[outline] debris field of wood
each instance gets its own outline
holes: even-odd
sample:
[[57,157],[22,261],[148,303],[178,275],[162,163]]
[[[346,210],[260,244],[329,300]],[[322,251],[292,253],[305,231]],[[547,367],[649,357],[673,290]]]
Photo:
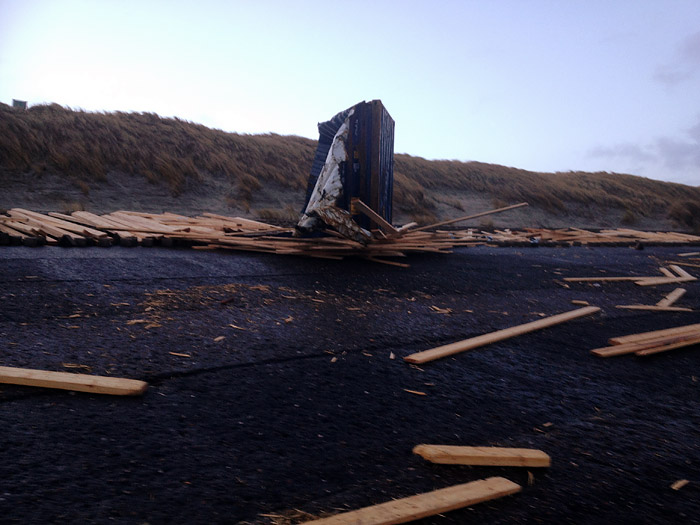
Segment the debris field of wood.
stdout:
[[[0,217],[0,243],[7,244],[20,242],[27,245],[104,246],[115,244],[134,246],[186,244],[198,249],[225,249],[337,259],[349,256],[358,256],[374,261],[406,266],[385,258],[404,257],[409,253],[425,252],[448,253],[450,249],[461,246],[539,244],[574,245],[699,244],[700,237],[686,234],[644,232],[622,229],[593,232],[575,228],[551,230],[541,229],[478,231],[472,228],[465,230],[443,230],[439,228],[466,218],[420,227],[414,223],[398,228],[384,222],[361,202],[354,202],[354,210],[368,215],[378,226],[365,243],[350,239],[331,229],[316,237],[296,237],[293,230],[248,219],[206,213],[198,217],[187,217],[170,213],[157,214],[123,211],[100,215],[78,210],[69,215],[57,213],[42,214],[15,207]],[[319,524],[374,523],[402,523],[519,492],[520,486],[504,478],[497,477],[475,481],[312,521]],[[148,385],[142,381],[36,370],[0,367],[0,383],[16,384],[118,395],[141,395]],[[551,461],[545,451],[471,446],[417,445],[414,452],[435,463],[527,467],[548,467]],[[581,308],[409,355],[403,359],[414,366],[600,312],[600,308],[583,301],[571,301]],[[644,356],[700,344],[700,324],[691,324],[658,331],[622,335],[609,340],[609,346],[590,350],[591,354],[602,358],[631,354]],[[584,286],[590,283],[629,282],[637,286],[658,286],[695,282],[697,278],[682,267],[700,267],[699,251],[679,254],[682,259],[659,268],[660,275],[585,276],[563,278],[568,284]],[[693,312],[691,308],[678,305],[688,290],[679,287],[660,296],[654,304],[616,305],[622,309],[667,312]],[[480,216],[514,208],[507,208],[475,215]],[[684,483],[672,488],[677,491],[688,482]]]
[[161,214],[130,211],[120,211],[99,215],[84,211],[75,211],[69,215],[53,212],[45,214],[13,207],[0,217],[0,244],[83,246],[108,246],[115,244],[126,246],[189,245],[196,249],[225,249],[333,259],[355,256],[394,265],[406,266],[392,258],[423,252],[449,253],[452,248],[477,245],[512,246],[536,245],[555,246],[595,245],[610,246],[645,244],[700,244],[700,236],[673,232],[646,232],[627,229],[613,229],[594,232],[576,228],[556,229],[528,228],[518,231],[507,229],[488,232],[474,228],[459,230],[439,229],[451,224],[524,206],[524,203],[420,227],[413,222],[398,228],[385,222],[361,201],[354,201],[352,210],[367,215],[378,225],[366,239],[349,238],[329,227],[315,237],[298,237],[293,235],[294,230],[249,219],[206,213],[194,218],[166,212]]

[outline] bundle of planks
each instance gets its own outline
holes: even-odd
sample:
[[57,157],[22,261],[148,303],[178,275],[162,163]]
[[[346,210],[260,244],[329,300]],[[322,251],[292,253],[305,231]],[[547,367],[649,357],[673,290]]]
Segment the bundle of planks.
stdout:
[[409,227],[393,228],[386,234],[382,229],[374,230],[367,244],[349,239],[330,229],[324,231],[322,236],[305,238],[293,236],[294,229],[276,226],[249,219],[205,213],[197,217],[190,217],[169,213],[156,214],[131,211],[119,211],[102,215],[78,210],[69,215],[57,213],[42,214],[17,207],[8,211],[6,216],[0,216],[0,232],[21,238],[41,238],[40,244],[75,246],[98,245],[107,246],[114,242],[125,246],[184,243],[199,249],[226,249],[338,259],[348,256],[359,256],[374,261],[401,266],[406,264],[381,259],[385,257],[404,257],[407,253],[424,252],[448,253],[454,246],[470,246],[484,241],[458,240],[450,232],[411,231]]
[[638,356],[645,356],[680,348],[700,344],[700,324],[691,324],[662,330],[633,334],[609,339],[610,346],[593,349],[591,353],[600,357],[611,357],[633,353]]
[[522,231],[498,230],[491,232],[473,229],[459,230],[440,229],[455,223],[527,205],[522,203],[420,227],[415,222],[397,228],[377,216],[368,206],[358,200],[353,200],[351,213],[368,215],[377,227],[362,238],[351,238],[329,227],[314,237],[295,237],[293,228],[281,227],[250,219],[205,213],[196,217],[189,217],[172,213],[147,213],[125,210],[99,215],[84,211],[74,211],[71,215],[52,212],[45,214],[15,207],[0,217],[0,244],[22,243],[26,245],[103,246],[118,244],[125,246],[190,245],[198,249],[228,249],[335,259],[354,256],[397,266],[408,265],[387,258],[400,257],[419,252],[449,253],[455,247],[484,244],[500,246],[550,244],[566,246],[577,244],[653,242],[677,244],[700,243],[700,237],[685,234],[637,232],[633,230],[608,230],[598,233],[572,228],[564,230],[527,229]]

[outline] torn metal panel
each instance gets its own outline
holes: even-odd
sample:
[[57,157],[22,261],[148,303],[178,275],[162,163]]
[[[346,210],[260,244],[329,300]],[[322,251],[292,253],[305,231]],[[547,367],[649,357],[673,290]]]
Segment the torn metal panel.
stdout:
[[[375,214],[375,219],[365,214],[354,217],[348,213],[348,218],[367,230],[377,228],[376,215],[391,224],[393,189],[393,145],[394,123],[379,99],[368,102],[362,102],[336,115],[330,120],[318,125],[320,137],[309,180],[305,207],[296,228],[299,233],[307,233],[323,227],[321,214],[316,213],[318,209],[331,206],[351,212],[351,202],[353,198],[358,198],[367,204]],[[353,228],[347,223],[345,230]]]
[[353,112],[352,108],[345,112],[347,116],[336,132],[328,150],[325,162],[319,174],[304,211],[297,226],[302,231],[310,231],[319,227],[318,216],[315,212],[321,208],[335,206],[343,194],[344,172],[347,155],[345,146],[349,132],[349,118]]
[[337,114],[328,121],[324,122],[318,124],[319,136],[318,145],[311,168],[303,210],[305,210],[309,202],[319,176],[326,162],[332,144],[338,131],[354,108],[349,108]]

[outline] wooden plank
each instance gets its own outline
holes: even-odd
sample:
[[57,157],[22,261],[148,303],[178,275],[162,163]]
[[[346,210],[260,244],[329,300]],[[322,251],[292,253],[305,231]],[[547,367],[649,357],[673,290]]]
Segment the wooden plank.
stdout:
[[491,447],[457,446],[422,444],[414,447],[413,452],[434,463],[488,466],[546,467],[551,465],[551,457],[540,450],[535,449]]
[[671,306],[674,303],[679,299],[686,293],[686,289],[682,288],[677,288],[671,292],[658,302],[657,301],[656,306],[665,307]]
[[143,394],[147,387],[147,383],[139,380],[61,372],[9,367],[2,366],[0,370],[0,383],[42,387],[114,395],[138,395]]
[[571,277],[563,278],[564,281],[573,282],[587,282],[606,281],[610,282],[621,281],[638,281],[646,277],[640,276],[618,276],[616,277]]
[[[696,264],[685,262],[677,262],[674,264],[679,265],[685,266],[687,267],[700,268],[700,264]],[[692,259],[695,260],[697,259]]]
[[0,221],[0,231],[8,235],[21,238],[30,238],[27,236],[34,234],[29,234],[24,231],[22,231],[12,228],[11,225]]
[[686,340],[659,346],[635,352],[635,355],[640,356],[645,356],[663,352],[671,350],[685,347],[700,344],[700,336],[695,338]]
[[689,308],[681,307],[668,306],[648,305],[616,305],[616,308],[621,309],[652,311],[680,312],[691,312],[695,310]]
[[42,222],[50,224],[69,232],[75,233],[81,236],[86,236],[98,238],[109,237],[106,233],[102,231],[93,229],[68,221],[64,220],[48,215],[42,215],[42,214],[19,208],[14,208],[10,211],[19,213]]
[[226,223],[232,223],[238,227],[243,227],[251,229],[262,229],[274,231],[286,231],[290,228],[286,228],[275,226],[258,221],[237,217],[232,217],[220,215],[212,213],[202,213],[204,217],[220,220]]
[[689,257],[700,256],[700,252],[690,252],[686,253],[678,254],[679,257]]
[[521,203],[496,209],[468,216],[453,219],[444,221],[414,229],[411,231],[416,232],[438,227],[463,221],[488,215],[502,212],[529,205],[526,201]]
[[694,340],[700,338],[700,332],[691,333],[671,336],[664,336],[653,339],[616,345],[594,349],[589,352],[600,357],[611,357],[633,353],[653,348],[680,343],[682,345],[689,340]]
[[80,222],[99,229],[116,229],[118,230],[123,229],[121,225],[110,220],[86,211],[75,211],[70,215]]
[[137,225],[136,228],[140,231],[145,231],[161,233],[173,233],[177,232],[179,228],[171,225],[166,225],[154,220],[139,216],[135,216],[121,211],[116,211],[108,215],[109,218],[120,220],[126,224]]
[[17,231],[27,236],[31,236],[35,237],[40,235],[35,228],[27,224],[16,219],[7,219],[1,218],[0,223],[7,227]]
[[9,210],[8,214],[14,218],[20,220],[33,228],[36,232],[45,236],[49,236],[53,237],[57,240],[66,239],[72,243],[75,243],[78,239],[86,240],[80,235],[76,235],[71,232],[53,225],[47,221],[40,219],[34,218],[30,216],[14,210]]
[[517,493],[521,490],[520,485],[501,477],[492,477],[485,479],[471,482],[391,501],[349,512],[316,520],[302,524],[325,525],[392,525],[404,523],[447,512],[482,502]]
[[641,278],[634,283],[639,286],[651,286],[667,284],[679,284],[685,282],[689,282],[697,280],[694,276],[689,278],[685,277],[668,278],[670,277],[655,277],[653,278]]
[[601,309],[594,306],[589,306],[530,322],[468,339],[406,356],[404,360],[413,364],[421,364],[469,350],[482,346],[562,323],[571,320],[596,313]]
[[698,332],[700,335],[700,323],[696,324],[686,325],[665,329],[631,334],[624,336],[615,337],[608,340],[608,343],[612,345],[617,345],[650,340],[662,338],[668,336],[682,335],[688,333]]
[[688,272],[679,266],[677,265],[669,265],[669,268],[678,274],[680,277],[688,279],[697,280],[697,278],[692,275]]
[[52,217],[50,218],[55,221],[56,225],[66,230],[88,237],[95,239],[103,240],[111,238],[106,232],[89,227],[75,222],[71,222]]
[[365,215],[379,227],[382,231],[391,236],[399,234],[399,231],[392,225],[386,221],[386,220],[358,198],[351,198],[351,209],[355,212],[361,213]]

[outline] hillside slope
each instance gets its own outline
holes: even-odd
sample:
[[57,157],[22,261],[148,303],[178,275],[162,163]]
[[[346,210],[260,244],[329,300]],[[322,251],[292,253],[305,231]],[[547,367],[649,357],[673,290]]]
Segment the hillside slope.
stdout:
[[[265,219],[293,220],[300,212],[316,142],[302,137],[271,134],[247,135],[228,133],[178,119],[163,118],[151,113],[95,113],[71,110],[54,104],[34,106],[23,112],[0,103],[0,209],[21,206],[41,211],[79,209],[103,212],[125,209],[193,214],[204,211],[255,216]],[[399,153],[395,157],[394,222],[416,221],[423,222],[454,217],[526,200],[531,206],[505,215],[491,217],[481,225],[610,227],[623,226],[651,229],[700,230],[700,188],[656,181],[631,175],[581,172],[541,173],[476,162],[432,161]]]

